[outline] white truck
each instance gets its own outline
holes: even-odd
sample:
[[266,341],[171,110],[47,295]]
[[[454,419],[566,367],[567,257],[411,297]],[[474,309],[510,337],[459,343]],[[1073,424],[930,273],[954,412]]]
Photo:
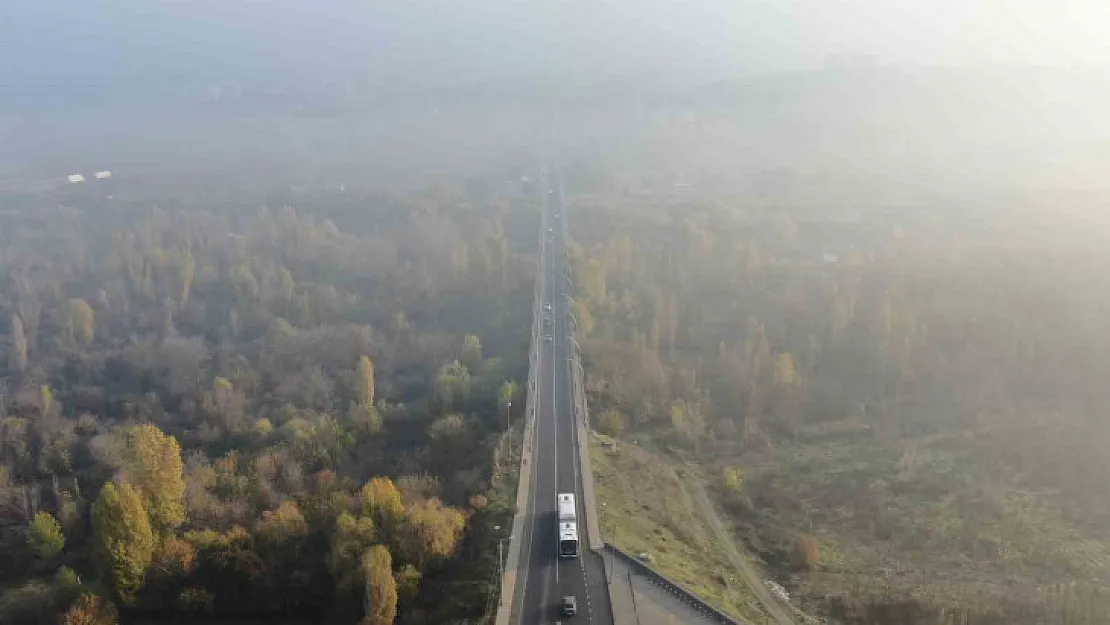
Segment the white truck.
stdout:
[[563,558],[573,558],[578,557],[579,549],[578,545],[579,541],[577,529],[577,518],[574,493],[557,493],[558,509],[558,523],[559,535],[558,548],[559,556]]

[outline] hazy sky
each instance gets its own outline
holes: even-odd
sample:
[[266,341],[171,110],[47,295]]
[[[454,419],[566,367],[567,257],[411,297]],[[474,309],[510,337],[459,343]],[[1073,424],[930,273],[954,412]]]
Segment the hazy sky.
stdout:
[[696,81],[817,67],[836,56],[868,57],[880,62],[952,65],[983,64],[1110,66],[1110,2],[1095,0],[304,0],[0,0],[0,86],[34,80],[97,82],[122,76],[160,76],[172,72],[201,76],[356,76],[386,83],[417,84],[516,79],[523,76],[595,78],[614,74],[662,74]]

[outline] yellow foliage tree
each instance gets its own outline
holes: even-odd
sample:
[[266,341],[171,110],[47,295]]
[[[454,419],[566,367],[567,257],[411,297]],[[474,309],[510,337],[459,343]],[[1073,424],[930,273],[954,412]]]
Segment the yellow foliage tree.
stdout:
[[92,593],[84,593],[70,606],[61,619],[61,625],[117,625],[118,621],[117,610],[113,604]]
[[375,382],[374,367],[371,360],[368,356],[364,355],[359,358],[356,368],[354,383],[354,393],[356,401],[361,405],[372,406],[375,398]]
[[68,312],[67,319],[69,328],[75,341],[82,345],[88,346],[93,341],[95,334],[95,315],[88,303],[81,299],[71,299],[68,304]]
[[184,498],[185,486],[180,446],[175,437],[164,433],[154,425],[144,424],[130,429],[127,434],[124,468],[129,478],[139,491],[155,527],[162,529],[177,527],[185,520]]
[[392,572],[392,558],[388,549],[380,544],[367,549],[361,562],[365,578],[365,589],[364,606],[365,616],[360,625],[391,625],[396,617],[397,607],[397,593],[396,584]]
[[369,516],[380,526],[384,528],[390,528],[405,513],[400,492],[390,478],[379,477],[371,479],[362,489],[360,495],[363,514]]
[[399,553],[404,554],[406,561],[423,571],[430,564],[439,562],[453,554],[465,525],[465,517],[459,510],[445,506],[436,498],[431,498],[412,503],[406,508],[403,521],[398,525],[394,533],[394,541]]

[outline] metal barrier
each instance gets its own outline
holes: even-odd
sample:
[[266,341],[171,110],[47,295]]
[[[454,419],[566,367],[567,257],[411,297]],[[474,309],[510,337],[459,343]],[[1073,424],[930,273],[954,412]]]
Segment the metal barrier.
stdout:
[[605,549],[610,555],[621,559],[654,584],[677,598],[709,618],[725,625],[751,625],[747,622],[738,620],[706,602],[696,595],[687,590],[683,586],[667,577],[643,561],[610,544],[606,544]]

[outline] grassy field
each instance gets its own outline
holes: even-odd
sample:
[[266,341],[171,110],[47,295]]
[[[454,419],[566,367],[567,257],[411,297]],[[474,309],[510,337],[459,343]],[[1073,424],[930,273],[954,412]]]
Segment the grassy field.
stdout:
[[719,608],[757,625],[771,622],[755,597],[731,568],[722,545],[718,543],[681,480],[667,463],[650,452],[635,445],[622,443],[614,450],[606,449],[597,435],[591,435],[591,456],[602,534],[606,541],[632,554],[649,553],[656,569]]
[[[1084,459],[1061,455],[1054,465],[1037,473],[1022,470],[1024,453],[1009,425],[989,424],[944,432],[894,437],[879,436],[867,428],[845,427],[805,431],[795,440],[766,451],[730,456],[745,475],[741,495],[715,491],[737,532],[764,559],[795,596],[822,612],[857,614],[846,622],[893,622],[863,615],[880,607],[895,610],[901,605],[930,614],[957,614],[968,623],[1110,623],[1110,598],[1099,586],[1110,577],[1110,544],[1106,528],[1082,523],[1085,503],[1068,490],[1066,482],[1051,483],[1052,473],[1067,474],[1069,464],[1084,464]],[[820,560],[811,567],[798,567],[790,555],[791,543],[800,532],[813,537],[819,546]],[[1019,440],[1039,439],[1034,451],[1041,457],[1055,434],[1047,429],[1038,436],[1027,423]]]

